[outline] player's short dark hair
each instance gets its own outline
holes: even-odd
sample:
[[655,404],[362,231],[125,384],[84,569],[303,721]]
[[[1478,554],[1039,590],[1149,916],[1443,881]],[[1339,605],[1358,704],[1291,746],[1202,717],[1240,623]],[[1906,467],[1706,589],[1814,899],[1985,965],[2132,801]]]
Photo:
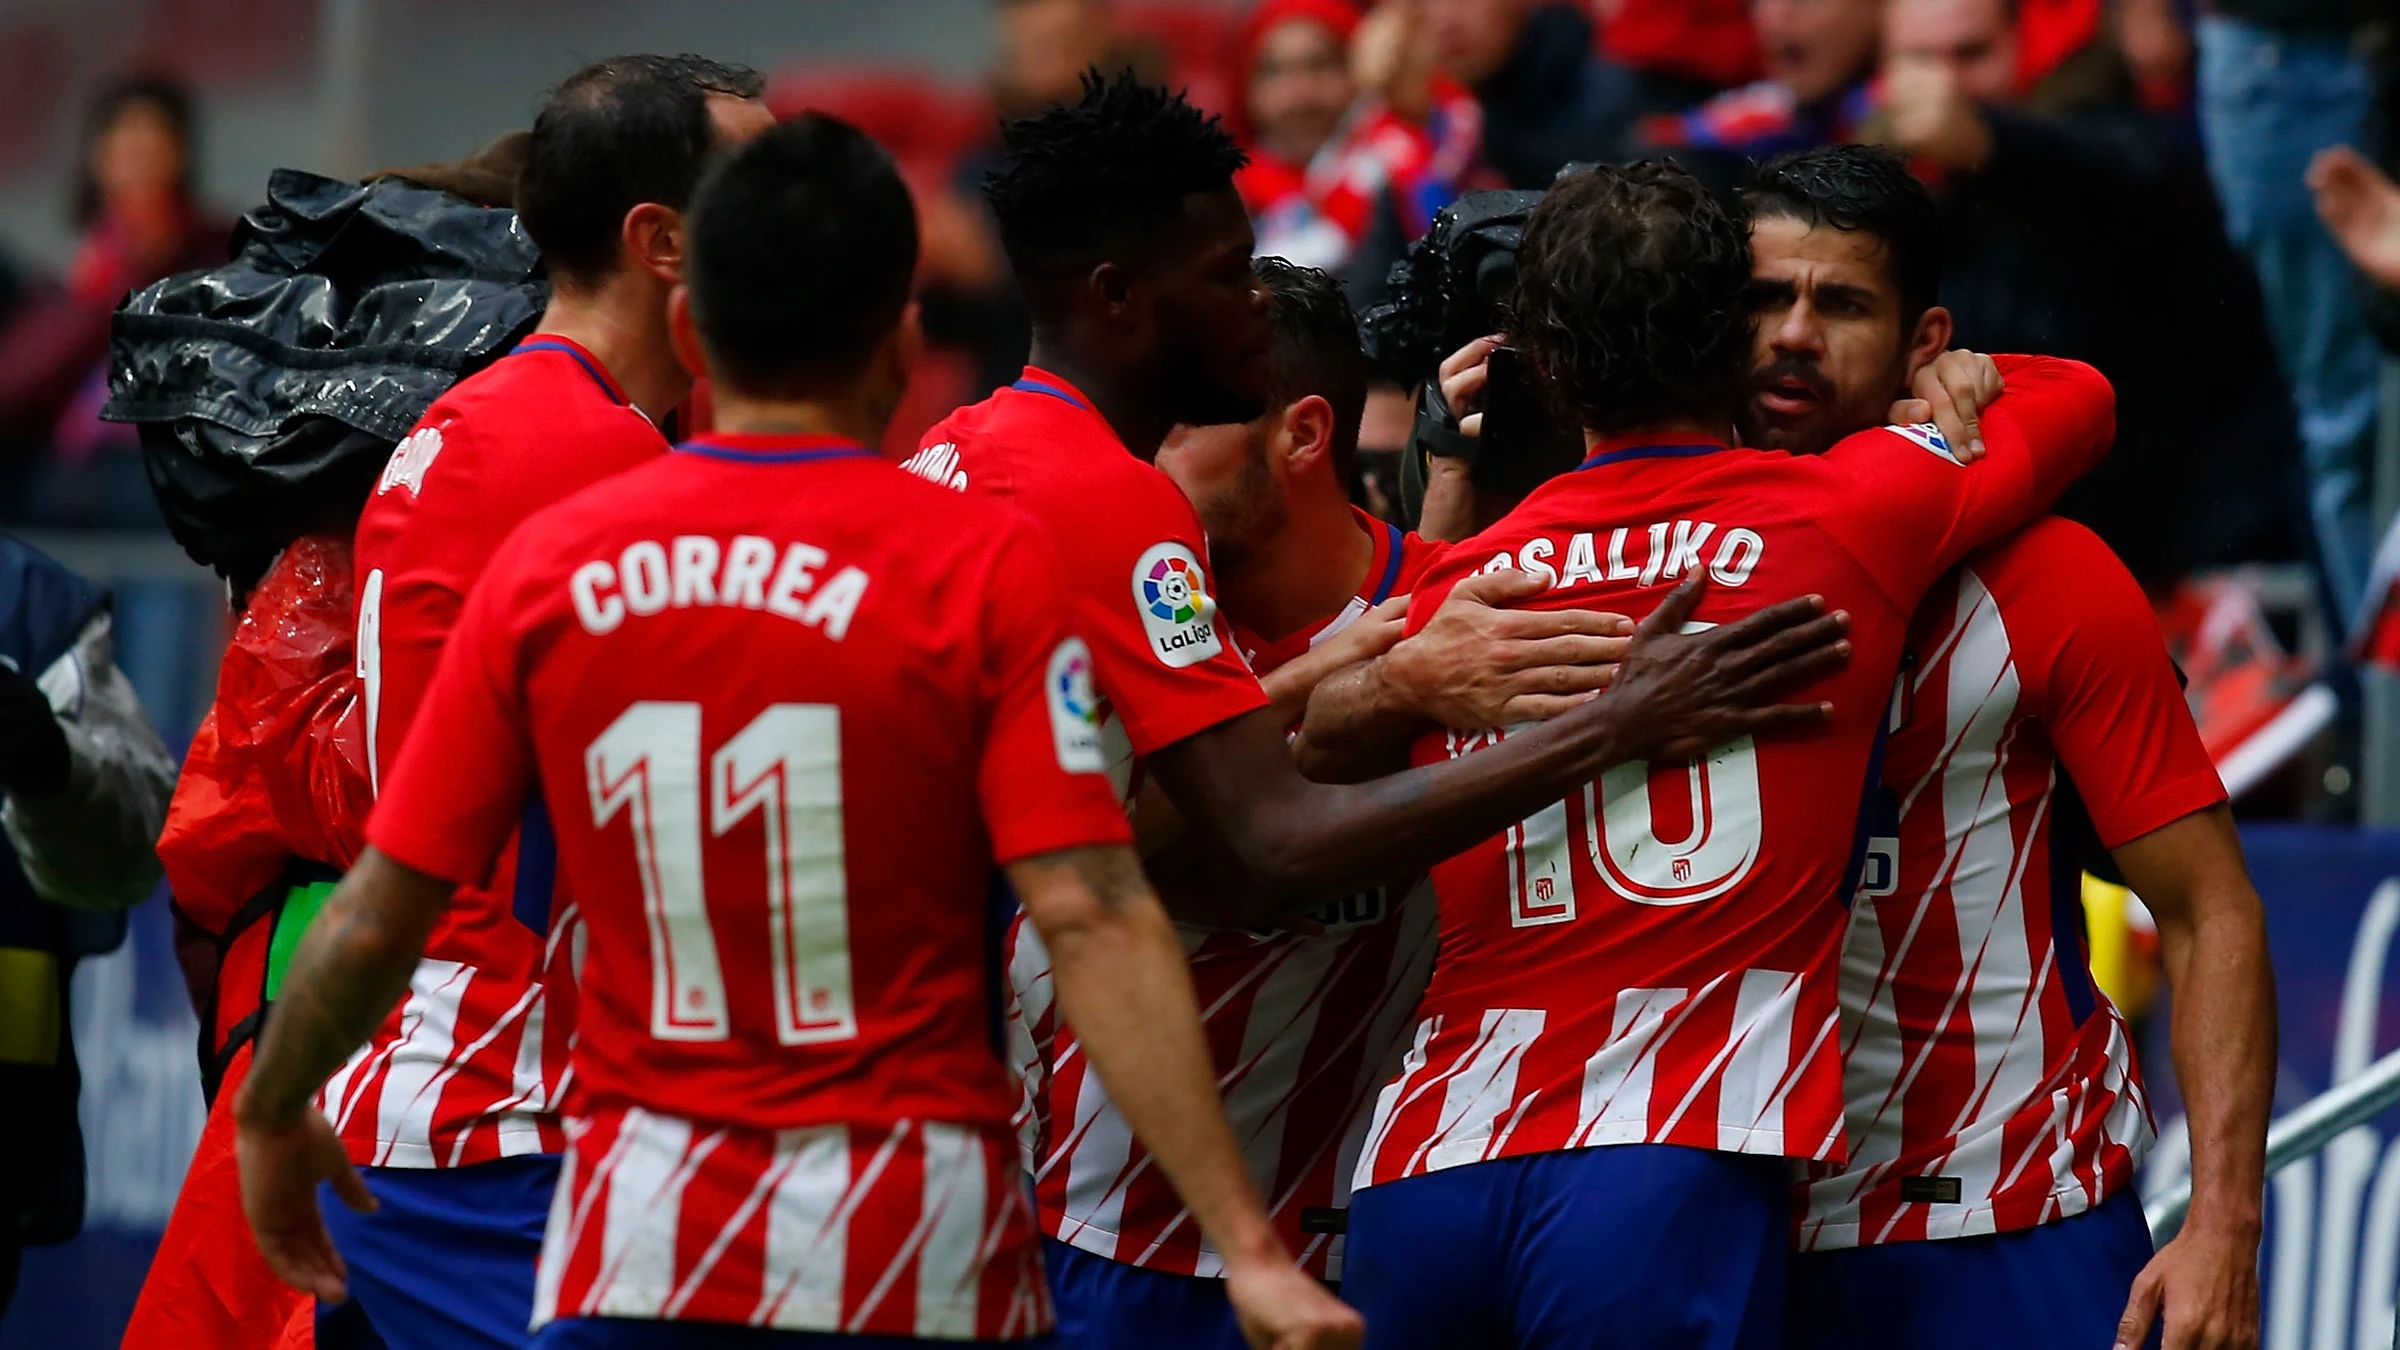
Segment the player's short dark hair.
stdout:
[[696,193],[688,224],[685,278],[695,322],[715,372],[734,388],[755,395],[806,397],[856,376],[900,318],[908,301],[919,244],[914,204],[887,154],[861,131],[835,118],[811,112],[770,130],[713,168]]
[[1827,226],[1846,232],[1862,231],[1880,240],[1889,252],[1889,268],[1900,295],[1903,329],[1912,329],[1924,312],[1938,302],[1942,257],[1942,229],[1939,209],[1928,189],[1908,169],[1902,156],[1882,146],[1847,144],[1787,153],[1759,167],[1741,194],[1753,218],[1788,218],[1811,228]]
[[1528,218],[1508,329],[1583,426],[1607,434],[1681,417],[1728,418],[1737,404],[1750,353],[1754,321],[1747,303],[1752,269],[1745,212],[1712,196],[1696,177],[1671,161],[1646,161],[1624,166],[1604,165],[1571,174],[1555,185]]
[[1020,278],[1030,281],[1078,275],[1103,262],[1137,256],[1180,214],[1189,195],[1230,189],[1235,172],[1247,162],[1245,154],[1215,116],[1201,112],[1178,93],[1142,82],[1129,69],[1108,80],[1095,69],[1085,72],[1081,101],[1003,124],[1006,160],[987,177],[985,191],[998,223],[1003,246]]
[[552,89],[534,123],[517,185],[516,204],[520,219],[553,274],[587,285],[607,276],[617,265],[619,236],[626,213],[644,202],[685,208],[715,145],[707,98],[714,93],[749,99],[761,96],[765,82],[754,70],[694,56],[628,55],[593,62]]
[[1270,256],[1254,260],[1254,269],[1276,298],[1272,321],[1275,335],[1269,370],[1270,407],[1280,410],[1311,394],[1326,398],[1334,414],[1332,457],[1337,474],[1346,485],[1353,470],[1369,375],[1354,309],[1340,283],[1330,273]]

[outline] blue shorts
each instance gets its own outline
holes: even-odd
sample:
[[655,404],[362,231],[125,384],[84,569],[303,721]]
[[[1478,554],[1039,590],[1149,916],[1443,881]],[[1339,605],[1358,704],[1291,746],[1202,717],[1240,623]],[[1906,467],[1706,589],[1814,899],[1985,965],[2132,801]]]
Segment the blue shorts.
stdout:
[[1222,1281],[1150,1270],[1094,1255],[1054,1239],[1045,1239],[1044,1260],[1057,1317],[1060,1344],[1067,1350],[1247,1350]]
[[[1866,1344],[1900,1350],[2011,1350],[2030,1346],[2109,1347],[2136,1277],[2154,1253],[2142,1207],[2133,1191],[2123,1190],[2090,1212],[2028,1230],[1966,1238],[1906,1242],[1794,1255],[1791,1272],[1787,1340],[1791,1350],[1845,1350]],[[2156,1325],[2149,1344],[2159,1344]]]
[[319,1197],[335,1245],[347,1268],[351,1300],[338,1308],[319,1308],[317,1350],[520,1350],[530,1342],[535,1270],[559,1172],[558,1155],[531,1155],[452,1169],[362,1168],[361,1174],[381,1205],[373,1214],[355,1214],[325,1186]]
[[1785,1160],[1658,1145],[1620,1145],[1515,1157],[1462,1166],[1368,1188],[1353,1195],[1342,1293],[1367,1318],[1367,1350],[1770,1350],[1780,1344],[1788,1251],[1788,1174]]
[[538,1350],[962,1350],[966,1347],[990,1346],[1000,1350],[1060,1350],[1054,1336],[1006,1342],[968,1342],[802,1332],[711,1323],[579,1317],[559,1319],[547,1324],[531,1343]]

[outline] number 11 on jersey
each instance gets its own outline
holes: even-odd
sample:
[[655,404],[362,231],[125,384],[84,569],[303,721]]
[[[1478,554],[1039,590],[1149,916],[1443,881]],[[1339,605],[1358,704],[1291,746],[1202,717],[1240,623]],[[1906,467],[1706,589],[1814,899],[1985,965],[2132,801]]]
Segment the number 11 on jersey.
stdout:
[[[710,757],[707,800],[710,837],[722,837],[754,812],[762,815],[766,841],[765,885],[777,1039],[786,1046],[845,1040],[856,1034],[849,942],[841,793],[839,708],[829,705],[776,704],[767,708]],[[620,814],[629,815],[648,925],[653,976],[652,1034],[661,1040],[714,1041],[729,1038],[731,1017],[710,914],[703,862],[700,705],[687,702],[636,702],[586,748],[586,778],[595,827],[606,827]]]

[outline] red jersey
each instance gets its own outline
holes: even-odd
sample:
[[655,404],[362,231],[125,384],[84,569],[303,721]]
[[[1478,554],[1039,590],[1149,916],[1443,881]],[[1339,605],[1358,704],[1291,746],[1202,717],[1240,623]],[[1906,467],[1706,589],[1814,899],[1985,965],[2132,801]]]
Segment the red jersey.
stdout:
[[421,720],[369,828],[372,843],[406,865],[453,880],[483,875],[537,784],[552,804],[560,870],[584,917],[574,1130],[542,1259],[536,1314],[692,1320],[878,1336],[1021,1339],[1047,1327],[1035,1232],[1009,1128],[1016,1095],[999,1055],[989,996],[989,885],[992,863],[1131,838],[1101,765],[1085,645],[1064,632],[1049,547],[1022,521],[922,485],[864,450],[819,438],[715,435],[538,515],[492,561],[445,656]]
[[[608,476],[658,457],[667,443],[588,352],[568,339],[543,334],[444,394],[396,448],[359,520],[355,553],[359,614],[357,670],[364,690],[370,782],[380,790],[383,771],[396,762],[471,588],[507,535],[532,513]],[[529,845],[522,870],[513,843],[487,875],[461,879],[469,884],[433,932],[404,1002],[326,1087],[320,1100],[355,1164],[441,1168],[563,1148],[564,1135],[554,1111],[567,1084],[567,1045],[573,1034],[572,906],[553,914],[551,851],[544,804],[537,798],[521,806]]]
[[[1312,915],[1327,931],[1314,935],[1180,927],[1219,1086],[1235,1133],[1285,1243],[1307,1270],[1331,1280],[1340,1278],[1340,1216],[1376,1089],[1396,1070],[1434,959],[1436,923],[1432,894],[1420,881],[1401,883],[1327,905]],[[1039,1087],[1036,1123],[1026,1130],[1045,1232],[1084,1250],[1125,1263],[1187,1275],[1221,1275],[1222,1261],[1112,1102],[1055,1010],[1049,962],[1038,941],[1019,941],[1010,973],[1021,1016],[1019,1073]],[[1241,651],[1263,674],[1328,639],[1395,594],[1406,594],[1441,547],[1358,511],[1375,548],[1362,589],[1339,613],[1271,643],[1234,628]]]
[[[1358,1179],[1362,1186],[1490,1158],[1614,1143],[1664,1143],[1769,1155],[1838,1158],[1843,1144],[1835,963],[1869,758],[1880,736],[1910,616],[1924,592],[1968,551],[2025,521],[2103,454],[2113,428],[2113,398],[2105,379],[2075,362],[2002,357],[2009,390],[1983,422],[1989,459],[1963,469],[1931,426],[1872,429],[1811,458],[1693,443],[1604,442],[1579,470],[1545,484],[1499,524],[1452,550],[1421,584],[1409,623],[1420,627],[1450,586],[1476,571],[1517,566],[1550,584],[1535,604],[1641,613],[1686,572],[1708,569],[1698,620],[1721,624],[1791,595],[1816,593],[1853,616],[1851,664],[1799,696],[1835,702],[1827,735],[1734,741],[1691,763],[1617,765],[1584,789],[1435,869],[1442,930],[1436,968],[1403,1073],[1384,1090]],[[1435,731],[1418,742],[1419,763],[1469,752],[1493,738]]]
[[2146,597],[2110,549],[2082,526],[2051,519],[1975,555],[1927,594],[1911,629],[1893,730],[1882,763],[1884,805],[1843,944],[1841,991],[1849,1161],[1802,1186],[1794,1199],[1803,1249],[2015,1231],[2086,1211],[2128,1184],[2154,1133],[2126,1023],[2089,974],[2075,850],[2055,826],[2068,777],[2104,846],[2115,847],[2226,799],[2168,660]]

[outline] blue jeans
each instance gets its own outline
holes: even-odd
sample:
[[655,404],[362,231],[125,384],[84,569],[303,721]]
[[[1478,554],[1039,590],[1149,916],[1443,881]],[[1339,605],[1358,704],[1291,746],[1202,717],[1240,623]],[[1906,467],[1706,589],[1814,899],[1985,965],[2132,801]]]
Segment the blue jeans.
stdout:
[[1366,1350],[1774,1350],[1781,1345],[1789,1239],[1786,1161],[1672,1146],[1635,1144],[1518,1156],[1441,1170],[1367,1188],[1353,1197],[1342,1293],[1367,1320]]
[[2222,16],[2203,16],[2198,25],[2200,117],[2209,167],[2232,241],[2250,260],[2260,279],[2268,324],[2297,407],[2322,565],[2345,626],[2357,613],[2375,544],[2372,515],[2372,453],[2379,397],[2379,350],[2365,322],[2360,279],[2318,218],[2303,175],[2314,153],[2337,144],[2360,144],[2373,98],[2369,75],[2342,36],[2275,32]]
[[[1794,1255],[1790,1269],[1787,1350],[1845,1350],[1867,1344],[1883,1350],[2017,1350],[2018,1346],[2101,1347],[2109,1345],[2136,1278],[2154,1253],[2139,1197],[2129,1188],[2081,1215],[2023,1231],[1936,1241],[1915,1241]],[[2149,1345],[2158,1345],[2160,1327],[2154,1323]]]

